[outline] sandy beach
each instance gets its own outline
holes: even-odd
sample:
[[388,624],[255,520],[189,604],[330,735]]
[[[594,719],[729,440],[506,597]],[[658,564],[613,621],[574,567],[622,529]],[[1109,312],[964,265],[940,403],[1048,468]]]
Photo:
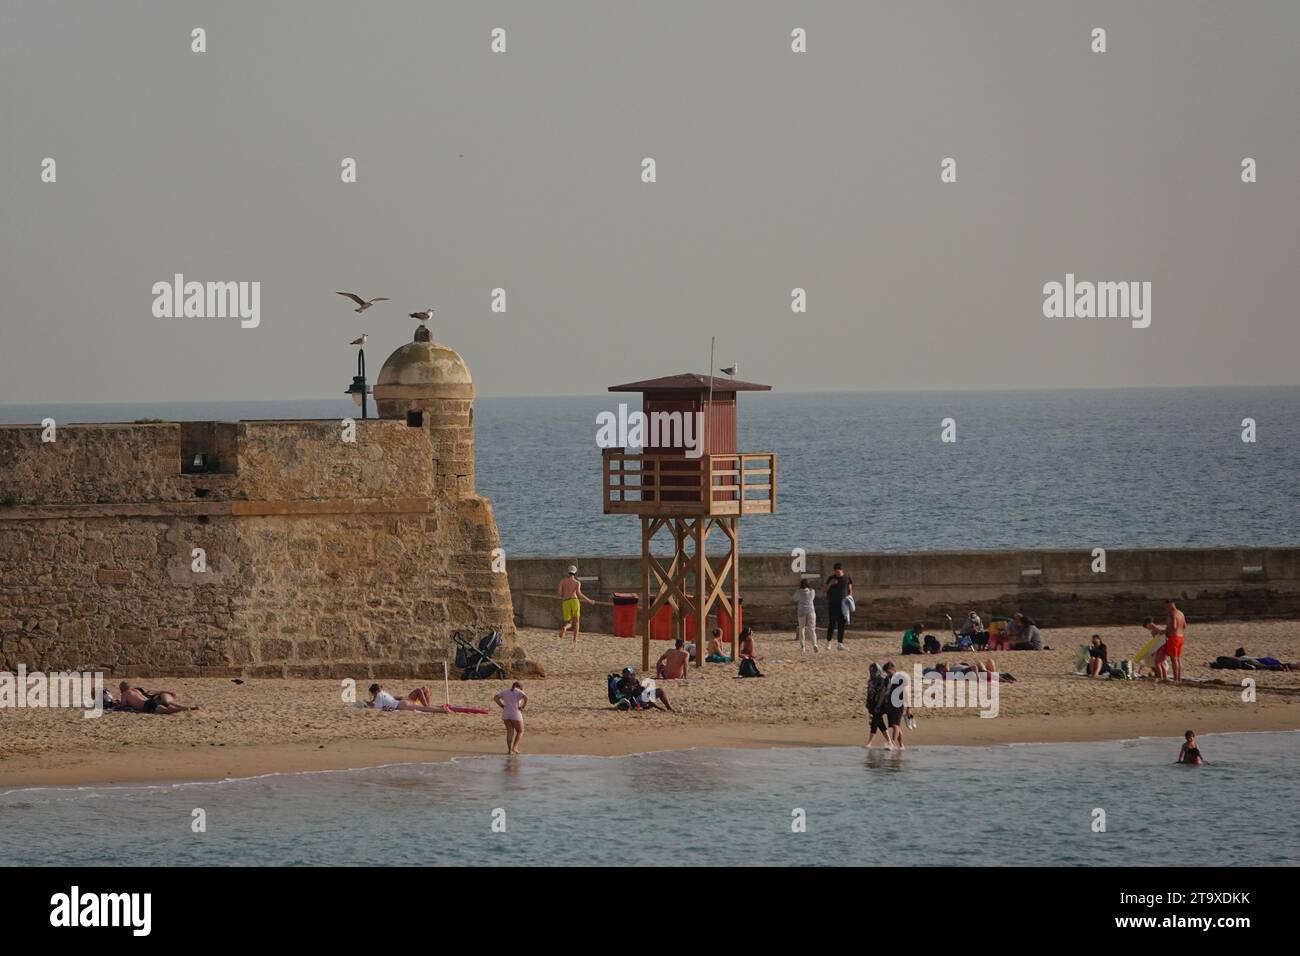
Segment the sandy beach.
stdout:
[[[492,708],[488,716],[373,712],[344,704],[338,680],[146,679],[132,683],[173,691],[202,710],[173,717],[110,712],[95,720],[67,710],[0,710],[0,788],[210,779],[442,760],[505,750],[501,722],[490,698],[506,682],[450,682],[452,704]],[[898,633],[850,632],[846,651],[801,652],[789,633],[758,634],[763,679],[735,680],[735,666],[713,665],[662,685],[678,713],[617,713],[606,702],[605,675],[640,661],[639,641],[585,633],[577,647],[547,631],[523,629],[518,637],[530,656],[545,667],[548,677],[524,681],[530,699],[523,753],[610,755],[699,747],[861,746],[868,726],[861,701],[868,662],[890,659],[910,667],[922,658],[901,658]],[[1000,686],[998,717],[981,719],[975,709],[918,709],[918,728],[906,737],[910,747],[1088,740],[1168,736],[1173,749],[1185,728],[1199,733],[1300,729],[1300,673],[1213,671],[1205,663],[1242,645],[1250,654],[1300,660],[1300,625],[1292,621],[1190,625],[1182,686],[1091,680],[1074,675],[1076,648],[1098,631],[1116,660],[1134,654],[1145,632],[1134,628],[1062,628],[1044,632],[1052,651],[995,653],[999,669],[1014,674],[1019,682]],[[1242,702],[1242,677],[1257,681],[1257,700]],[[414,686],[395,680],[384,687],[402,695]],[[951,653],[923,660],[971,660],[971,655]],[[444,695],[440,682],[432,687],[436,702]]]

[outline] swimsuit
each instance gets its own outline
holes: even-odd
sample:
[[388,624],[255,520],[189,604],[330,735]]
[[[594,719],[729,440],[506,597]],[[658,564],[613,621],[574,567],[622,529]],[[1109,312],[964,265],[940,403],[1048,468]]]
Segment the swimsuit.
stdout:
[[577,597],[572,597],[564,600],[562,605],[563,615],[563,619],[567,623],[580,617],[581,604]]
[[1184,635],[1178,634],[1167,638],[1164,647],[1165,654],[1169,657],[1181,657],[1184,644]]

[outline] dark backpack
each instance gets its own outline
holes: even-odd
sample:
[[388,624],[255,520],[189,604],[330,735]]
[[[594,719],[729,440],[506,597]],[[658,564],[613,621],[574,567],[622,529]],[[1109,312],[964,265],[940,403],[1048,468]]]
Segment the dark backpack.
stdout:
[[746,677],[760,677],[762,676],[752,658],[743,658],[739,664],[738,676],[743,678]]

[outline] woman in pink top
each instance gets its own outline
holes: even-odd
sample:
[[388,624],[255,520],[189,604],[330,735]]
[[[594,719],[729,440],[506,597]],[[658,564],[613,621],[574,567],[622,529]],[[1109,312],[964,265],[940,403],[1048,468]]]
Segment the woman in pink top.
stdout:
[[503,709],[503,720],[506,730],[507,754],[519,754],[518,746],[524,732],[523,711],[527,704],[528,698],[519,682],[514,682],[510,689],[500,692],[494,696],[494,702]]

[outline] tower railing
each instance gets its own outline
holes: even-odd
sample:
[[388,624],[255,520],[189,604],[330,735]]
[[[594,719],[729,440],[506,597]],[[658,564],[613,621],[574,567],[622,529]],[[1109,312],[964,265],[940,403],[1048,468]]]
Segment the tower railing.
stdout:
[[693,459],[682,456],[651,453],[629,454],[619,449],[606,449],[602,456],[604,514],[625,514],[687,516],[717,516],[774,513],[776,508],[776,453],[740,454],[712,454]]

